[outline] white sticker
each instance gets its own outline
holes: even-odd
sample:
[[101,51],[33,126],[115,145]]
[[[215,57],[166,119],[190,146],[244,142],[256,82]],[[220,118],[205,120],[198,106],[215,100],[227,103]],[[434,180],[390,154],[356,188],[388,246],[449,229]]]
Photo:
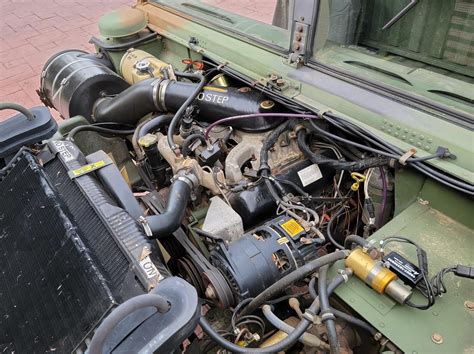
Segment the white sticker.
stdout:
[[318,165],[317,164],[313,164],[297,172],[303,186],[304,187],[322,178],[323,177],[320,169]]
[[150,280],[150,278],[158,277],[158,281],[162,281],[163,277],[151,260],[149,256],[147,256],[140,261],[140,265],[147,275],[147,276]]

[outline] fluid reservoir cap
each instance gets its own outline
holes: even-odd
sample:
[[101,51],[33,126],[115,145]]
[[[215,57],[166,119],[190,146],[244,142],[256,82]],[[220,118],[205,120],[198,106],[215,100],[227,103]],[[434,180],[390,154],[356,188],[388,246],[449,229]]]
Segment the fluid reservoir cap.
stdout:
[[106,38],[117,38],[129,36],[138,33],[147,27],[147,21],[144,13],[136,9],[130,8],[124,8],[107,13],[99,19],[99,31],[101,35]]

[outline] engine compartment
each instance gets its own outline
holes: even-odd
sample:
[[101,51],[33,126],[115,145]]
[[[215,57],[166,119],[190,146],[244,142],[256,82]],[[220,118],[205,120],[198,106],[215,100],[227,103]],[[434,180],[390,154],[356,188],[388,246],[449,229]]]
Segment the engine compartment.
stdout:
[[[161,281],[171,285],[173,275],[183,279],[195,289],[199,302],[194,319],[190,319],[180,349],[198,352],[276,352],[284,349],[290,352],[374,353],[383,350],[401,352],[397,344],[339,299],[329,298],[338,286],[354,278],[360,279],[372,293],[385,296],[399,306],[428,310],[445,288],[441,280],[448,271],[465,278],[473,278],[472,266],[445,268],[429,280],[427,255],[422,246],[402,236],[391,235],[375,242],[370,237],[389,223],[395,215],[395,176],[400,169],[416,167],[421,173],[434,175],[446,185],[463,191],[473,187],[461,181],[437,175],[424,162],[433,159],[455,159],[448,149],[439,147],[434,155],[419,157],[414,150],[404,153],[371,133],[329,111],[314,112],[280,95],[274,90],[250,84],[243,76],[208,58],[181,57],[181,64],[173,64],[156,54],[149,41],[157,35],[147,27],[134,34],[122,39],[118,49],[96,39],[97,54],[71,50],[56,54],[45,64],[38,93],[45,105],[57,110],[65,120],[54,137],[35,154],[42,161],[47,154],[59,156],[67,162],[69,153],[77,149],[82,157],[77,165],[65,164],[72,181],[93,176],[113,201],[133,218],[143,237],[155,246],[148,248],[145,256],[134,251],[143,278],[154,279],[153,286],[141,279],[142,293],[159,291]],[[110,329],[109,351],[134,348],[133,336],[121,327],[120,335]],[[416,258],[407,261],[390,243],[407,244],[416,248]],[[84,340],[79,347],[93,353],[98,347],[91,327],[92,344]],[[208,336],[191,332],[200,313],[199,325]],[[338,270],[328,268],[336,262]],[[126,345],[120,347],[121,334]],[[100,325],[94,333],[102,333]],[[158,352],[166,347],[154,347]]]

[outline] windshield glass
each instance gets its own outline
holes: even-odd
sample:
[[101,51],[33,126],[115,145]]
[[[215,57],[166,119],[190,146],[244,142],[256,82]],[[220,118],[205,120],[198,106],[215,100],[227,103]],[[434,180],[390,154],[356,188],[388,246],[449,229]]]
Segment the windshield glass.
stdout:
[[380,82],[429,99],[437,103],[464,111],[474,113],[474,42],[474,2],[464,0],[322,0],[320,4],[313,59],[321,63],[344,70],[367,80]]
[[190,0],[186,1],[172,0],[152,0],[155,3],[174,8],[195,18],[203,20],[209,24],[225,28],[236,34],[243,35],[285,50],[289,48],[290,32],[288,29],[288,24],[287,15],[290,11],[292,1],[270,0],[259,1],[249,0],[238,1],[228,0]]

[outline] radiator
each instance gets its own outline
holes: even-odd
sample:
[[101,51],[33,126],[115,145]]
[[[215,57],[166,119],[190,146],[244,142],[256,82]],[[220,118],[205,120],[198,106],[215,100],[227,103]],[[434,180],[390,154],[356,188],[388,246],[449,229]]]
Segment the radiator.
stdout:
[[114,306],[131,297],[150,290],[158,280],[140,269],[140,251],[154,248],[148,242],[136,222],[107,195],[92,174],[73,180],[68,175],[68,168],[81,165],[80,153],[71,145],[65,149],[54,149],[49,161],[42,166],[30,152],[24,152],[10,169],[0,175],[0,352],[34,353],[55,351],[60,353],[73,351],[82,346],[85,338],[90,337],[93,330]]

